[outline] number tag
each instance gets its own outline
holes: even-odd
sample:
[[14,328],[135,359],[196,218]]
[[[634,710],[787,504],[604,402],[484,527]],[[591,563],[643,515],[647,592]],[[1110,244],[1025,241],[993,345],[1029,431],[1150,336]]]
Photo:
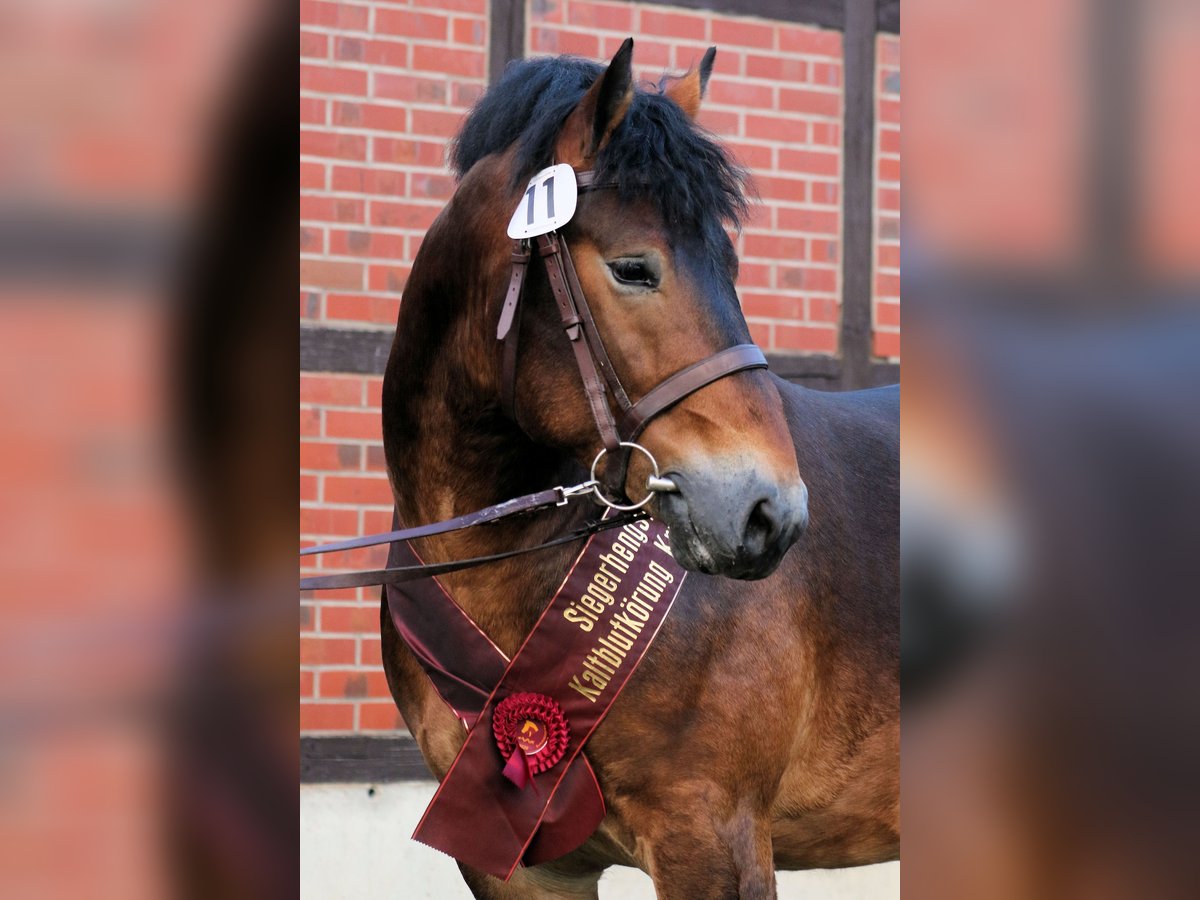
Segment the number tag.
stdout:
[[564,225],[571,219],[576,209],[577,189],[575,174],[571,165],[563,163],[544,169],[532,178],[508,225],[507,233],[510,238],[523,239],[547,233]]

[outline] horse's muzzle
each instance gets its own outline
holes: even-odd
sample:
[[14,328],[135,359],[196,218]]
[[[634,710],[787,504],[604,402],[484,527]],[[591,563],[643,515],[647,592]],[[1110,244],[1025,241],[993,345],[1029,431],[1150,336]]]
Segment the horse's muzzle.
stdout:
[[770,575],[807,526],[808,518],[807,488],[798,477],[786,483],[767,479],[754,470],[699,472],[673,470],[663,475],[674,481],[679,491],[658,494],[658,516],[669,526],[672,551],[681,565],[690,570],[742,579],[759,579]]

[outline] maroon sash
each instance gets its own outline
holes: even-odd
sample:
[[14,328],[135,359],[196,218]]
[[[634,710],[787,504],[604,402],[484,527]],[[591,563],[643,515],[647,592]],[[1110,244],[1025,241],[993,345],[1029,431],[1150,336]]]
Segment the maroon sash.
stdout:
[[[412,836],[476,868],[507,880],[519,864],[533,865],[563,856],[589,838],[605,814],[602,795],[582,748],[640,662],[674,602],[686,574],[670,556],[664,526],[650,520],[642,520],[592,536],[516,656],[510,662],[434,579],[386,587],[390,613],[403,639],[414,652],[441,695],[470,728],[467,739]],[[396,544],[388,565],[417,559],[409,547]]]

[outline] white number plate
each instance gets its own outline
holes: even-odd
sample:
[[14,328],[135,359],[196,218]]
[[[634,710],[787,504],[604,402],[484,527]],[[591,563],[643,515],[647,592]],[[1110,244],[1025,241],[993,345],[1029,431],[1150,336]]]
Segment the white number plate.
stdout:
[[510,238],[519,239],[532,237],[547,233],[560,227],[568,222],[575,212],[577,199],[577,188],[574,170],[571,165],[563,163],[544,169],[532,178],[508,225],[507,233]]

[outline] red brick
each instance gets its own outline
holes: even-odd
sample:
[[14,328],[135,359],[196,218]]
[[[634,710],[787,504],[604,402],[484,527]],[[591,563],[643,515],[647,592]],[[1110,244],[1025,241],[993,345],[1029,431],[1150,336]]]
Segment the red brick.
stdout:
[[300,129],[300,153],[304,155],[331,158],[366,161],[367,139],[364,135],[340,133],[309,129]]
[[839,262],[838,245],[837,239],[826,239],[812,238],[810,241],[810,259],[814,262],[822,262],[835,263]]
[[768,287],[770,282],[771,265],[740,262],[736,284],[739,288]]
[[328,56],[329,46],[329,39],[326,35],[302,29],[300,33],[300,57],[319,58],[324,58]]
[[[356,510],[304,507],[300,508],[300,534],[326,537],[356,536],[358,527],[358,514]],[[333,631],[327,624],[322,622],[324,630]]]
[[300,285],[319,288],[342,289],[361,289],[363,282],[363,267],[360,263],[312,259],[301,259],[300,264]]
[[370,606],[349,607],[339,606],[323,606],[321,614],[322,631],[329,633],[376,633],[380,625],[380,612],[378,604]]
[[332,175],[332,189],[336,191],[347,191],[361,193],[401,195],[407,192],[405,173],[389,170],[339,166],[335,166]]
[[894,332],[876,331],[873,336],[873,354],[878,357],[900,357],[900,333]]
[[407,67],[409,62],[409,49],[407,44],[386,40],[369,40],[353,38],[338,38],[335,47],[335,53],[339,59],[361,61],[374,65],[400,68]]
[[365,447],[366,453],[365,467],[367,471],[374,471],[387,472],[387,467],[386,456],[382,444],[378,445],[369,445]]
[[875,291],[878,296],[885,297],[899,297],[900,293],[901,283],[900,276],[895,274],[881,273],[877,273],[875,277]]
[[881,65],[890,65],[894,66],[899,65],[901,61],[900,44],[898,38],[880,35],[878,42],[878,57]]
[[318,188],[323,189],[325,186],[325,177],[326,173],[324,164],[313,162],[300,162],[300,188]]
[[601,44],[600,37],[593,33],[577,31],[569,31],[551,27],[536,27],[532,30],[530,40],[531,46],[535,52],[550,54],[571,54],[593,59],[601,57]]
[[775,260],[792,260],[805,258],[805,239],[797,237],[783,237],[775,235],[747,234],[744,237],[744,255],[751,257],[765,258]]
[[328,101],[322,98],[306,97],[299,97],[300,124],[325,124]]
[[766,293],[741,293],[742,308],[745,315],[750,316],[778,319],[804,319],[804,302],[802,297],[783,296]]
[[349,198],[340,198],[307,194],[302,194],[300,198],[300,217],[302,221],[309,220],[350,223],[362,223],[365,218],[365,200]]
[[761,347],[773,350],[774,346],[772,336],[772,326],[767,323],[752,321],[748,321],[747,324],[753,342]]
[[322,703],[300,702],[300,731],[348,731],[353,729],[354,704],[349,703]]
[[447,98],[446,81],[441,78],[425,78],[408,75],[383,72],[376,72],[373,77],[373,96],[386,99],[435,104],[444,104]]
[[878,168],[878,176],[880,181],[895,182],[901,182],[901,165],[900,160],[888,158],[880,158]]
[[807,302],[808,313],[807,318],[812,322],[838,323],[840,319],[840,310],[838,301],[832,298],[818,297],[808,297]]
[[815,204],[834,205],[839,204],[840,189],[838,181],[827,181],[813,180],[810,185],[809,194],[810,202]]
[[381,639],[370,639],[363,637],[361,641],[360,665],[382,667]]
[[[636,40],[635,57],[636,63],[641,66],[654,66],[664,68],[671,65],[671,53],[672,45],[661,41],[651,40],[638,36]],[[610,59],[617,51],[625,39],[625,35],[604,36],[601,56],[606,60]],[[657,82],[657,76],[652,81]]]
[[305,25],[316,25],[339,29],[363,31],[367,29],[369,21],[369,7],[353,5],[342,2],[321,2],[321,0],[300,0],[300,22]]
[[745,135],[752,138],[789,143],[803,142],[807,140],[808,123],[794,117],[786,117],[755,115],[746,115],[745,120]]
[[401,164],[412,164],[433,167],[441,167],[445,160],[445,144],[439,141],[420,141],[403,138],[373,137],[372,143],[374,162]]
[[567,20],[570,24],[602,29],[633,33],[633,8],[624,4],[583,2],[583,0],[571,0],[567,9]]
[[[320,672],[319,683],[319,696],[324,699],[359,699],[369,697],[388,696],[386,677],[383,671],[335,670],[328,670]],[[374,621],[369,627],[369,631],[377,631],[379,627],[379,610],[374,610]],[[327,607],[322,609],[321,619],[322,629],[327,630],[326,619],[327,615],[333,608]]]
[[702,106],[697,121],[702,127],[720,136],[739,136],[739,115],[735,112],[714,109]]
[[779,154],[779,169],[816,175],[838,176],[840,172],[839,157],[837,153],[802,150],[780,149]]
[[487,12],[488,0],[412,0],[412,6],[483,15]]
[[371,533],[379,533],[392,529],[392,511],[372,510],[363,510],[363,523],[362,530],[364,534]]
[[320,409],[311,408],[301,408],[299,425],[301,437],[316,437],[321,435],[322,415]]
[[480,20],[456,18],[452,24],[451,38],[454,43],[482,46],[484,41],[485,33],[484,21]]
[[878,325],[899,327],[901,323],[899,303],[887,303],[881,302],[876,304],[875,309],[875,321]]
[[839,93],[793,88],[781,88],[779,94],[779,106],[781,110],[830,117],[840,117],[842,113],[842,97]]
[[840,146],[841,128],[840,124],[831,122],[818,122],[811,123],[811,143],[835,147]]
[[[382,387],[383,381],[382,377],[369,377],[366,379],[367,393],[367,406],[377,408],[381,407],[382,397]],[[377,529],[378,530],[388,530],[387,528]]]
[[320,93],[362,95],[366,93],[367,75],[365,71],[327,66],[304,64],[300,66],[300,89]]
[[774,107],[774,92],[772,88],[764,85],[737,81],[724,80],[711,83],[708,90],[708,100],[715,103],[743,107],[758,107],[770,109]]
[[808,80],[808,62],[802,59],[748,54],[746,60],[746,73],[747,77],[764,78],[779,81],[791,81],[804,82]]
[[437,174],[415,172],[410,175],[411,186],[410,193],[413,198],[429,198],[447,200],[453,195],[455,183],[451,177]]
[[777,211],[777,220],[779,231],[792,231],[813,232],[821,234],[836,234],[839,226],[839,219],[837,211],[825,210],[801,209],[786,207],[780,207]]
[[773,166],[773,151],[770,147],[754,144],[731,142],[727,142],[726,146],[731,150],[736,158],[742,165],[754,170],[770,170]]
[[677,39],[706,39],[706,18],[701,14],[676,13],[650,9],[643,7],[641,9],[639,33],[662,36]]
[[718,18],[712,21],[711,41],[718,46],[726,45],[769,49],[775,47],[775,26]]
[[309,227],[301,227],[299,234],[299,244],[301,253],[319,253],[323,251],[324,245],[324,230],[319,228]]
[[339,256],[358,256],[389,259],[403,258],[405,251],[404,236],[363,230],[349,231],[335,230],[330,233],[330,253]]
[[807,182],[801,179],[770,176],[756,176],[755,183],[761,196],[765,199],[795,202],[804,202],[807,198]]
[[317,500],[317,492],[318,478],[314,475],[302,475],[299,477],[300,495],[300,500],[310,502]]
[[[368,288],[372,291],[385,291],[397,294],[402,292],[406,284],[410,271],[409,267],[373,264],[369,267],[368,276]],[[410,250],[410,255],[405,258],[413,258],[416,254]],[[390,322],[395,322],[394,317]]]
[[383,297],[356,295],[330,294],[327,298],[327,317],[332,320],[347,320],[386,324],[395,324],[398,314],[400,300],[395,297]]
[[405,726],[400,713],[392,700],[385,702],[365,702],[360,704],[360,731],[386,731],[403,730]]
[[355,640],[347,638],[329,638],[316,635],[300,637],[300,665],[353,665],[355,661]]
[[841,65],[837,63],[821,62],[814,62],[812,68],[812,83],[823,86],[834,87],[840,87],[842,82]]
[[837,270],[802,267],[780,266],[777,271],[777,276],[779,287],[787,289],[834,293],[837,288]]
[[899,189],[880,187],[878,190],[878,204],[881,210],[893,212],[899,212],[901,208],[901,195]]
[[441,72],[446,74],[478,78],[483,77],[485,54],[481,51],[461,49],[452,49],[419,45],[412,48],[412,68],[423,71]]
[[374,33],[400,37],[442,41],[446,41],[449,33],[449,17],[444,15],[383,7],[376,9]]
[[822,56],[838,57],[842,55],[841,32],[800,26],[779,26],[779,49],[786,53],[797,53]]
[[381,428],[380,417],[373,412],[361,411],[325,410],[325,436],[333,438],[363,439],[379,441],[381,437]]
[[879,112],[879,120],[883,123],[900,124],[900,101],[896,100],[881,99],[878,104]]
[[901,258],[900,248],[893,245],[881,245],[877,248],[878,258],[878,266],[885,268],[890,268],[899,269]]
[[408,130],[407,111],[404,107],[397,107],[374,104],[338,101],[333,104],[333,124],[348,127],[403,132]]
[[464,118],[462,113],[456,112],[445,112],[433,110],[415,109],[412,112],[412,132],[416,134],[444,137],[452,137],[458,132]]
[[460,82],[451,82],[451,98],[450,102],[452,106],[462,108],[470,107],[481,97],[484,91],[483,85],[474,83]]
[[312,698],[314,695],[315,679],[313,671],[301,671],[299,674],[299,695],[303,698]]
[[899,130],[887,128],[879,130],[879,147],[881,153],[899,154],[901,151],[901,140]]
[[300,402],[321,405],[362,406],[363,382],[361,376],[355,375],[310,374],[302,373],[300,377],[299,390]]
[[[388,481],[379,477],[330,475],[325,477],[325,501],[331,503],[364,504],[381,506],[390,504],[392,499]],[[380,439],[378,428],[374,440]],[[378,416],[374,416],[375,420],[378,424]]]
[[374,201],[371,208],[371,224],[384,227],[418,229],[423,231],[428,229],[443,208],[439,205],[421,205],[409,203],[395,203],[380,201]]
[[783,323],[775,325],[775,341],[777,349],[822,352],[831,354],[837,352],[837,330],[833,328]]

